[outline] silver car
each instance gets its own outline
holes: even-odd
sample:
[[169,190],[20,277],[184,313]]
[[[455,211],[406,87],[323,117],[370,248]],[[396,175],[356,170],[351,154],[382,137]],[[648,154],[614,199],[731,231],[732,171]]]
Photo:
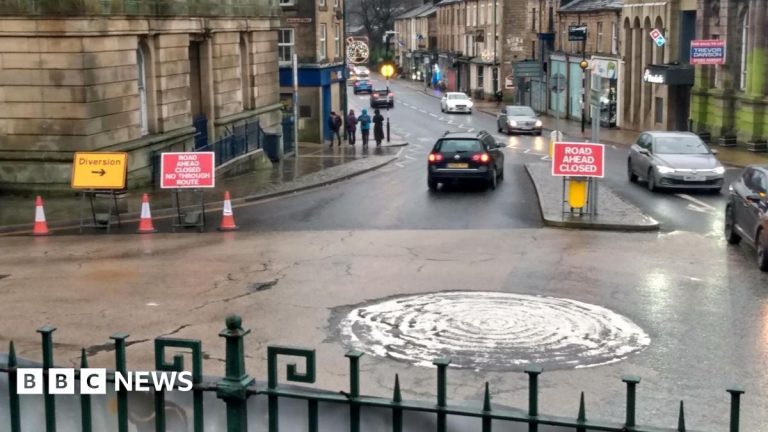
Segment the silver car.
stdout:
[[688,132],[659,132],[644,132],[630,148],[627,165],[628,177],[630,182],[637,182],[638,178],[645,178],[649,191],[654,191],[660,188],[674,188],[705,189],[719,194],[722,187],[725,169],[715,156],[716,150],[711,149],[695,134]]
[[497,119],[497,128],[498,132],[502,132],[508,134],[515,132],[520,133],[530,133],[542,135],[542,122],[538,119],[536,114],[533,109],[527,106],[505,106],[502,110]]

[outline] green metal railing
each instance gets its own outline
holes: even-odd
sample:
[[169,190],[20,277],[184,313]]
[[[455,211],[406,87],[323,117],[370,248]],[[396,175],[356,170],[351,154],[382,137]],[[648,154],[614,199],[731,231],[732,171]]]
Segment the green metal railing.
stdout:
[[[267,430],[274,432],[279,430],[280,401],[285,398],[304,401],[307,405],[307,429],[311,432],[319,431],[320,403],[333,403],[349,409],[349,431],[354,432],[365,430],[365,408],[377,408],[391,411],[390,430],[397,432],[404,431],[404,413],[413,412],[435,414],[437,432],[447,432],[449,416],[477,418],[482,432],[492,432],[493,420],[528,424],[528,432],[536,432],[544,425],[564,427],[580,432],[590,431],[681,432],[686,430],[683,401],[680,402],[677,427],[664,429],[636,426],[636,391],[641,378],[627,375],[621,379],[626,385],[626,417],[623,423],[588,421],[583,392],[580,398],[577,417],[573,418],[540,414],[538,404],[538,384],[542,369],[536,366],[525,368],[529,383],[529,401],[527,410],[495,407],[491,403],[491,389],[486,381],[483,403],[476,406],[449,404],[447,393],[449,358],[441,358],[434,361],[437,371],[437,401],[403,400],[398,375],[394,376],[394,390],[391,398],[360,395],[360,360],[364,353],[353,350],[345,354],[349,361],[349,391],[331,392],[294,385],[279,385],[278,359],[284,356],[296,357],[304,359],[304,373],[299,372],[296,364],[287,364],[286,381],[300,383],[314,383],[316,378],[316,357],[315,350],[283,346],[269,346],[267,350],[267,382],[259,383],[247,374],[245,367],[244,337],[251,332],[242,328],[241,317],[231,316],[226,319],[226,328],[218,334],[226,340],[225,376],[218,380],[203,377],[201,341],[163,337],[154,340],[155,366],[158,371],[185,371],[184,355],[176,353],[171,362],[166,362],[166,354],[171,348],[189,351],[192,361],[192,431],[204,431],[203,400],[204,392],[214,392],[226,405],[226,431],[231,432],[244,432],[248,430],[248,398],[255,396],[267,397]],[[7,374],[8,380],[8,396],[11,432],[20,432],[22,424],[22,398],[16,392],[18,359],[11,341],[7,363],[0,363],[0,375]],[[37,330],[42,335],[43,375],[53,366],[53,327],[47,326]],[[44,387],[44,409],[46,432],[56,432],[56,398],[79,396],[53,396]],[[129,424],[129,400],[126,391],[117,393],[117,432],[127,432]],[[154,392],[155,431],[166,431],[166,401],[164,392]],[[126,333],[112,335],[117,371],[126,372]],[[91,397],[83,394],[79,399],[82,432],[92,431],[92,416]],[[733,388],[727,390],[731,395],[730,432],[738,432],[741,389]],[[88,367],[87,355],[83,349],[80,368]],[[114,382],[114,373],[108,373],[108,380]],[[223,424],[211,430],[223,430]]]
[[164,17],[183,16],[218,17],[222,16],[245,17],[269,17],[276,16],[281,12],[276,0],[0,0],[0,16],[160,16]]

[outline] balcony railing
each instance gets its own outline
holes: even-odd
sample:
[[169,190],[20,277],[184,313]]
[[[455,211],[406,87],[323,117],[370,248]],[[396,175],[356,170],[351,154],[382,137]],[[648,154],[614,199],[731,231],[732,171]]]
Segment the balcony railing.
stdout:
[[170,17],[174,16],[209,17],[231,16],[236,17],[275,17],[279,15],[280,11],[276,0],[0,0],[0,16],[153,16]]

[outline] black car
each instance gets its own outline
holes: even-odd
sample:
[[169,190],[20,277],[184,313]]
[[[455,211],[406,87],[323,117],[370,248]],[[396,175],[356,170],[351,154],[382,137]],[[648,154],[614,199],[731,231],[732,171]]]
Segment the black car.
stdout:
[[749,166],[744,171],[741,177],[729,186],[729,196],[725,211],[725,235],[727,242],[733,245],[737,244],[743,239],[757,250],[757,259],[758,267],[764,271],[768,271],[768,203],[766,199],[768,192],[768,166]]
[[394,108],[394,96],[392,92],[385,89],[375,89],[371,92],[370,101],[370,108],[385,107]]
[[447,132],[438,139],[428,157],[428,188],[433,191],[437,190],[438,183],[467,179],[484,181],[490,189],[496,189],[497,181],[503,179],[504,171],[504,153],[499,149],[505,145],[498,144],[487,131],[479,131],[474,133],[458,132]]

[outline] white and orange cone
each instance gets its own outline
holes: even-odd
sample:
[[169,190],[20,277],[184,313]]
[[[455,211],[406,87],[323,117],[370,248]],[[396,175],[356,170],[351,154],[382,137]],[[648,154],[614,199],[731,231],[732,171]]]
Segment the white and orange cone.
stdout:
[[36,198],[35,209],[35,217],[33,229],[32,235],[36,236],[41,236],[50,235],[46,220],[44,211],[42,198],[38,195]]
[[137,233],[144,234],[149,233],[153,233],[157,232],[153,225],[150,208],[148,194],[144,193],[142,200],[140,221]]
[[234,231],[240,229],[236,224],[233,216],[231,200],[229,191],[226,191],[225,194],[223,208],[223,213],[220,226],[218,229],[220,231]]

